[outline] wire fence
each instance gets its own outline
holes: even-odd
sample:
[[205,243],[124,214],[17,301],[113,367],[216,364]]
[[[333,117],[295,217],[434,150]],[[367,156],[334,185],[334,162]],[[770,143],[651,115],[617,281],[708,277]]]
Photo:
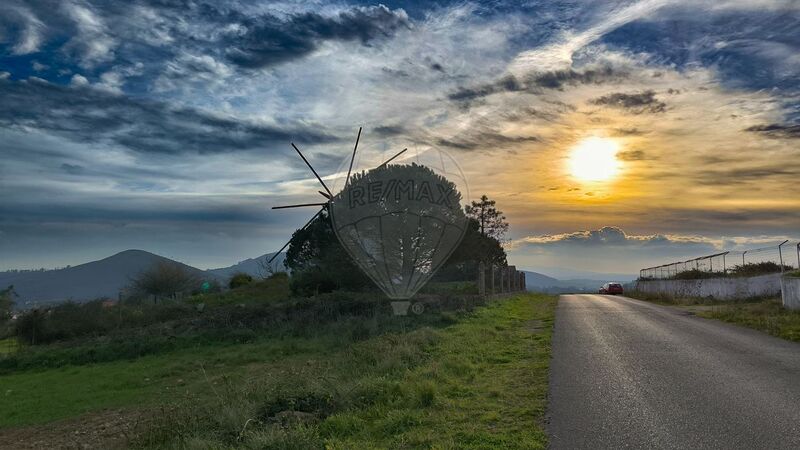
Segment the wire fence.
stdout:
[[795,270],[800,268],[800,242],[787,240],[777,245],[738,251],[727,251],[683,261],[674,262],[657,266],[641,269],[639,275],[639,279],[655,279],[698,278],[714,276],[728,276],[735,275],[740,276],[757,275]]

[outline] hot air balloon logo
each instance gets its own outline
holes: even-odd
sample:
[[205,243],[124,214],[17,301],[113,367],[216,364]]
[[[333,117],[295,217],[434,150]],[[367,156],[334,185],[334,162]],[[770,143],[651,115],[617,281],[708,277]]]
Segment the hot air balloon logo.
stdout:
[[[462,195],[453,179],[466,187],[466,181],[452,157],[437,149],[426,149],[424,158],[417,157],[406,163],[392,163],[404,150],[373,169],[352,173],[353,163],[361,132],[360,128],[343,188],[334,195],[299,150],[292,144],[327,192],[319,192],[327,198],[328,202],[283,206],[278,208],[317,206],[328,209],[333,229],[342,246],[358,266],[390,299],[409,299],[432,278],[459,245],[466,231],[468,220],[461,206]],[[309,225],[322,211],[321,209],[305,226]]]

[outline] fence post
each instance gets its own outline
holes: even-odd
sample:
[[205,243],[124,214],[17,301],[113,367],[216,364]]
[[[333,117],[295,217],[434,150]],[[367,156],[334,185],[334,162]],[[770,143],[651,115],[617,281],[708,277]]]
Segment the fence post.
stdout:
[[516,290],[516,285],[517,279],[516,274],[516,270],[515,266],[509,266],[509,292],[515,292]]
[[780,264],[781,268],[781,273],[784,273],[784,265],[782,255],[782,245],[786,244],[789,241],[787,240],[786,240],[780,244],[779,245],[778,247]]
[[500,293],[506,292],[505,291],[505,280],[504,282],[505,269],[502,267],[501,266],[499,273],[500,271]]
[[747,250],[745,250],[744,252],[743,250],[742,257],[742,264],[744,267],[745,263],[745,256],[747,252]]
[[490,277],[491,279],[491,294],[494,295],[495,293],[495,273],[496,269],[494,264],[492,264],[490,269],[491,273]]
[[797,251],[797,253],[798,269],[800,269],[800,243],[799,241],[796,247]]
[[483,261],[482,260],[479,264],[479,272],[478,281],[479,293],[483,298],[486,294],[485,283],[485,265]]

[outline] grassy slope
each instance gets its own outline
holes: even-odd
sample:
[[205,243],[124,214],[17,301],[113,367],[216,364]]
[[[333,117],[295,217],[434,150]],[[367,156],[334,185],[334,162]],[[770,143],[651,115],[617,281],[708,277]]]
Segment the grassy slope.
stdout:
[[233,345],[209,345],[130,360],[79,366],[67,366],[55,369],[26,371],[0,376],[0,427],[36,424],[70,417],[104,408],[132,405],[144,406],[167,399],[179,397],[187,392],[202,390],[207,374],[235,374],[235,370],[248,364],[287,358],[289,354],[295,359],[307,354],[327,351],[334,343],[321,340],[265,340],[257,343]]
[[308,354],[305,358],[270,366],[251,366],[241,381],[218,384],[208,402],[190,397],[155,421],[156,425],[144,430],[135,444],[142,447],[178,448],[399,448],[412,447],[447,448],[545,448],[546,440],[543,424],[551,334],[556,298],[539,295],[522,295],[480,308],[462,320],[442,330],[422,328],[406,333],[391,333],[347,345],[331,353]]
[[780,299],[776,300],[768,300],[752,303],[741,303],[714,305],[699,311],[695,311],[695,314],[701,317],[716,319],[760,330],[778,337],[794,341],[800,341],[800,311],[790,311],[783,308]]
[[[327,419],[323,424],[329,436],[328,448],[386,448],[403,446],[433,448],[544,448],[548,442],[543,428],[552,327],[556,298],[528,295],[494,304],[469,319],[446,330],[440,341],[432,350],[428,361],[406,375],[400,383],[400,389],[412,393],[413,401],[391,405],[378,404],[366,409],[338,414]],[[347,428],[355,422],[360,426]]]
[[673,306],[688,310],[700,317],[715,319],[763,331],[774,336],[793,341],[800,341],[800,311],[792,311],[783,308],[780,298],[755,299],[738,302],[722,301],[699,298],[675,298],[664,296],[631,292],[627,294],[634,298],[668,306]]
[[[167,405],[164,417],[156,416],[155,426],[140,429],[141,437],[135,444],[150,447],[216,447],[225,446],[307,448],[399,447],[408,446],[490,448],[500,446],[523,448],[544,447],[546,440],[541,422],[544,413],[550,338],[555,302],[555,297],[525,295],[481,308],[446,329],[417,328],[405,333],[393,332],[362,341],[337,329],[309,338],[260,339],[249,344],[207,344],[132,360],[41,370],[28,370],[0,376],[0,427],[44,423],[110,407],[141,407],[158,410],[157,405]],[[305,417],[301,422],[291,421],[292,410]],[[420,320],[411,316],[401,320]]]

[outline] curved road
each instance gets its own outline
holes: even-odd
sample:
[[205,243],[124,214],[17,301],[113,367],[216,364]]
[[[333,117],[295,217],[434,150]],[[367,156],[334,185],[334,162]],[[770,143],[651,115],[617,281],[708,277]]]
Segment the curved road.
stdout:
[[696,317],[686,312],[623,297],[600,295],[563,295],[557,308],[553,340],[548,413],[548,431],[553,449],[653,448],[778,449],[800,449],[800,345],[745,328]]

